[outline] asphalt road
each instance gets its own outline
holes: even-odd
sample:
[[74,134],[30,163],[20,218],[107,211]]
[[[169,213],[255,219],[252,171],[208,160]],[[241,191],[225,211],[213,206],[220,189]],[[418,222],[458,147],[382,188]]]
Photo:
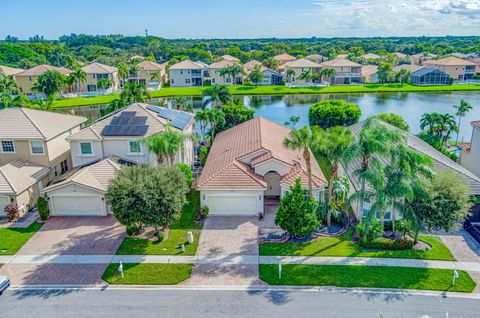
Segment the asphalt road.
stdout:
[[255,290],[182,290],[107,289],[103,290],[10,290],[0,297],[0,317],[36,317],[150,317],[244,317],[332,317],[379,318],[381,314],[384,318],[410,317],[444,317],[448,318],[459,317],[480,317],[480,299],[420,295],[377,293],[363,293],[348,291],[289,291]]

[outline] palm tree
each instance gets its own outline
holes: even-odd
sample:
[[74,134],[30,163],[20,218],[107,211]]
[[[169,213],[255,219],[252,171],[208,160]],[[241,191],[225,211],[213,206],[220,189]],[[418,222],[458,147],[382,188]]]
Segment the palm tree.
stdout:
[[212,108],[214,109],[207,110],[207,115],[210,123],[211,129],[211,143],[213,143],[215,135],[215,131],[218,124],[222,124],[225,123],[225,114],[220,110],[216,108]]
[[126,85],[125,80],[129,75],[129,67],[127,63],[125,62],[121,62],[117,64],[118,73],[120,77],[122,80],[122,85]]
[[126,84],[120,94],[121,99],[125,101],[128,105],[129,104],[136,102],[144,102],[145,100],[146,99],[150,97],[150,95],[146,89],[145,85],[141,83],[137,82],[129,82],[131,83],[126,83]]
[[13,96],[5,92],[0,94],[0,109],[2,108],[17,107],[21,107],[25,105],[28,105],[30,101],[25,95],[19,95]]
[[13,93],[18,92],[18,89],[15,81],[6,75],[0,74],[0,94],[4,94],[5,93],[9,95]]
[[459,130],[461,126],[461,119],[473,108],[470,104],[463,99],[460,101],[460,105],[454,105],[453,107],[457,110],[455,114],[458,118],[458,123],[457,128],[458,126],[456,141],[456,145],[458,145],[459,134]]
[[332,77],[336,75],[336,73],[335,69],[326,67],[327,68],[323,68],[320,73],[321,76],[327,78],[328,80],[328,82],[330,82]]
[[266,59],[262,62],[264,66],[273,70],[278,71],[278,69],[280,66],[280,61],[271,57]]
[[303,80],[308,84],[313,79],[313,75],[312,70],[304,70],[298,77],[299,80]]
[[333,184],[338,178],[338,169],[341,162],[348,166],[349,161],[355,156],[355,149],[353,146],[354,138],[352,132],[344,126],[337,126],[335,127],[331,127],[326,130],[324,130],[318,127],[312,128],[318,131],[314,134],[316,138],[313,144],[313,150],[328,161],[330,167],[330,171],[328,183],[329,192],[327,208],[327,226],[331,225],[332,200],[334,195],[333,190]]
[[77,83],[77,95],[80,91],[80,89],[81,83],[85,83],[87,79],[87,75],[85,71],[81,68],[78,67],[72,71],[73,72],[69,74],[68,79],[70,83]]
[[407,69],[403,67],[396,73],[396,75],[395,76],[397,81],[400,82],[400,83],[403,88],[404,83],[406,83],[410,81],[411,77],[411,72]]
[[290,83],[295,75],[295,70],[291,68],[288,68],[286,72],[287,78],[287,79]]
[[455,119],[453,115],[449,114],[440,114],[437,121],[436,125],[434,129],[439,137],[440,137],[443,143],[446,143],[450,137],[451,133],[454,132],[458,132],[458,127],[455,121]]
[[210,101],[213,108],[219,104],[225,104],[231,101],[232,97],[231,93],[226,85],[215,85],[203,91],[203,97],[207,97],[204,102],[204,106],[206,106]]
[[434,128],[437,122],[439,114],[435,112],[431,113],[426,113],[422,115],[420,122],[420,129],[425,130],[423,129],[428,128],[427,132],[431,135],[433,135],[434,131]]
[[170,166],[173,165],[175,156],[181,147],[184,140],[184,136],[180,133],[167,126],[166,130],[160,134],[156,134],[139,140],[146,145],[150,152],[154,153],[157,157],[157,162],[159,165],[166,164]]
[[182,111],[192,112],[193,110],[193,105],[189,103],[188,102],[186,98],[182,97],[175,97],[172,101],[172,107],[178,110],[184,110]]
[[307,125],[299,129],[292,129],[287,137],[283,140],[283,144],[285,148],[293,150],[303,150],[303,157],[305,161],[307,170],[308,186],[308,192],[310,197],[313,197],[312,175],[311,168],[311,154],[309,146],[315,143],[316,139],[315,130],[311,131]]
[[206,128],[209,121],[208,112],[211,110],[207,109],[204,109],[204,110],[196,112],[195,117],[198,122],[199,120],[200,126],[200,132],[202,136],[202,139],[205,140],[206,138]]
[[50,111],[52,109],[52,105],[54,100],[54,96],[47,96],[47,99],[43,100],[40,100],[42,99],[32,101],[30,105],[33,108],[35,108],[46,111]]
[[150,74],[150,79],[153,81],[160,81],[160,72],[158,71],[152,71]]
[[244,68],[241,66],[237,64],[235,64],[229,67],[229,73],[232,79],[232,84],[235,85],[236,85],[236,81],[234,80],[238,77],[237,76],[245,74]]
[[127,106],[127,103],[123,100],[118,98],[116,99],[115,99],[111,102],[108,105],[105,109],[101,110],[101,115],[104,116],[109,114],[113,112],[123,108]]

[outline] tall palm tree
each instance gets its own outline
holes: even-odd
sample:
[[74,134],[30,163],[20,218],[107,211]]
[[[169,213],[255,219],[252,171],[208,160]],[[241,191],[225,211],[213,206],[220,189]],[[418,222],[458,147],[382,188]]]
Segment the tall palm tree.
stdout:
[[420,129],[425,130],[423,129],[428,128],[427,131],[430,135],[434,135],[434,128],[438,120],[439,114],[435,112],[431,113],[424,113],[421,118],[420,121]]
[[439,114],[438,119],[434,129],[439,137],[440,137],[443,143],[446,143],[450,137],[451,133],[454,132],[458,132],[458,127],[455,121],[455,119],[453,115],[449,114]]
[[291,68],[288,68],[286,72],[287,78],[289,82],[291,82],[293,77],[295,76],[295,70]]
[[54,96],[46,96],[48,97],[44,100],[38,99],[40,100],[33,100],[29,106],[29,107],[38,109],[46,111],[48,111],[52,110],[53,100],[54,102]]
[[213,143],[215,137],[215,133],[216,127],[220,124],[225,123],[225,114],[220,110],[216,108],[214,108],[207,111],[207,115],[210,123],[211,129],[211,143]]
[[204,106],[206,106],[210,101],[213,109],[215,107],[219,104],[225,104],[231,101],[232,97],[231,93],[226,85],[215,85],[203,91],[203,97],[207,97],[206,98],[204,102]]
[[141,142],[146,145],[150,152],[154,153],[157,157],[157,163],[160,165],[165,164],[170,166],[173,165],[175,156],[183,144],[184,138],[182,134],[172,129],[171,127],[167,126],[166,130],[162,134],[157,134],[141,139]]
[[313,78],[313,75],[312,70],[304,70],[298,77],[299,80],[304,80],[307,84],[311,82]]
[[308,192],[310,197],[313,197],[312,175],[311,166],[311,154],[309,146],[315,143],[316,138],[315,134],[315,130],[311,131],[307,125],[299,129],[292,129],[287,137],[283,140],[283,144],[285,148],[293,150],[303,150],[303,157],[305,161],[307,170],[308,186]]
[[327,78],[328,80],[328,82],[330,82],[332,77],[336,75],[336,73],[335,69],[326,67],[322,69],[320,73],[321,76]]
[[24,94],[13,96],[5,92],[0,94],[0,109],[4,108],[15,107],[21,107],[29,104],[30,100]]
[[131,82],[126,84],[120,94],[121,99],[125,101],[128,104],[136,102],[143,102],[150,97],[150,95],[146,88],[144,84],[137,82]]
[[73,83],[77,83],[77,95],[80,91],[80,89],[81,83],[85,83],[87,79],[87,75],[85,71],[82,68],[78,67],[72,71],[69,75],[68,78],[69,82],[71,81],[72,85]]
[[108,105],[105,109],[101,110],[101,115],[104,116],[109,114],[113,112],[123,108],[127,106],[127,104],[123,99],[119,98],[118,98],[116,99],[115,99],[111,102]]
[[0,74],[0,94],[5,94],[3,93],[9,94],[9,95],[13,93],[18,92],[18,89],[15,81],[9,77],[3,74]]
[[454,105],[453,107],[457,110],[455,114],[458,118],[458,126],[457,124],[458,129],[456,139],[456,145],[458,145],[459,134],[459,130],[461,126],[461,120],[473,107],[467,102],[463,99],[460,101],[460,105]]
[[204,109],[204,110],[196,112],[195,115],[196,120],[199,121],[200,125],[200,132],[203,140],[207,139],[206,138],[206,129],[207,125],[209,122],[208,112],[211,111],[208,109]]
[[325,130],[319,127],[314,127],[316,137],[313,143],[312,147],[314,151],[327,160],[330,166],[330,173],[328,182],[329,192],[327,208],[327,225],[331,226],[331,214],[332,210],[331,207],[334,194],[333,189],[334,182],[338,179],[338,169],[341,162],[348,166],[349,161],[355,156],[355,149],[353,146],[354,138],[352,132],[344,126],[337,126],[335,127],[331,127]]
[[123,85],[127,84],[125,82],[126,79],[129,75],[129,65],[125,62],[121,62],[117,64],[118,73],[120,77],[122,79],[122,83]]

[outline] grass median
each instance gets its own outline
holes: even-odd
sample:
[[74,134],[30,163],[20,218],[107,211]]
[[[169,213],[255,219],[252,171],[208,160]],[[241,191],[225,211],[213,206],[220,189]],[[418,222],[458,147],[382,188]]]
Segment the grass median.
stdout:
[[114,263],[108,266],[102,277],[103,280],[110,284],[139,285],[175,285],[187,279],[191,276],[193,265],[189,264],[162,264],[140,263],[124,263],[123,266],[124,278],[121,277],[121,274],[118,270],[119,264]]
[[282,277],[278,278],[278,265],[273,265],[261,264],[259,269],[260,271],[260,279],[272,285],[313,286],[360,287],[365,288],[387,288],[408,289],[431,290],[455,292],[472,292],[477,285],[466,271],[458,271],[459,275],[455,285],[452,286],[453,274],[453,270],[419,268],[372,266],[340,265],[282,265]]
[[16,254],[21,247],[40,229],[42,225],[35,222],[26,228],[0,228],[0,255],[12,255]]

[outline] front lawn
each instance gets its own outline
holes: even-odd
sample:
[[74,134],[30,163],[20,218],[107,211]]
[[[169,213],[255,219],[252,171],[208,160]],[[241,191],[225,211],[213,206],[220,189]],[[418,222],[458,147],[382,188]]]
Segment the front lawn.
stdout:
[[[184,207],[180,219],[175,223],[171,225],[168,239],[161,242],[157,242],[147,239],[132,237],[126,237],[120,246],[117,252],[118,255],[195,255],[197,248],[202,225],[195,222],[194,218],[200,203],[200,195],[198,191],[193,190],[187,196],[188,202]],[[192,232],[194,236],[194,244],[189,244],[187,240],[187,234],[188,230]],[[176,248],[184,243],[186,251],[182,252],[181,248]]]
[[189,264],[165,264],[135,263],[123,263],[124,279],[118,271],[119,264],[110,264],[107,268],[102,277],[103,280],[110,284],[126,284],[130,285],[134,284],[143,285],[172,285],[177,284],[187,279],[191,276],[193,265]]
[[26,228],[0,228],[0,255],[12,255],[16,254],[21,247],[40,229],[42,225],[35,222]]
[[261,264],[259,269],[260,279],[272,285],[328,286],[347,287],[382,288],[392,288],[409,289],[432,290],[455,292],[472,292],[477,285],[472,279],[467,272],[459,271],[459,278],[454,286],[452,286],[453,271],[445,269],[433,269],[398,267],[387,267],[344,265],[293,265],[291,264],[282,266],[282,279],[278,278],[278,265],[273,265]]
[[322,237],[307,243],[293,243],[289,242],[283,243],[267,243],[261,244],[259,249],[260,255],[283,256],[327,256],[350,257],[368,257],[391,258],[416,259],[445,260],[455,260],[451,253],[438,236],[424,235],[420,235],[419,239],[431,245],[431,249],[427,251],[417,250],[397,250],[393,251],[377,250],[368,250],[361,247],[354,243],[352,239],[353,229],[349,229],[347,232],[339,237]]

